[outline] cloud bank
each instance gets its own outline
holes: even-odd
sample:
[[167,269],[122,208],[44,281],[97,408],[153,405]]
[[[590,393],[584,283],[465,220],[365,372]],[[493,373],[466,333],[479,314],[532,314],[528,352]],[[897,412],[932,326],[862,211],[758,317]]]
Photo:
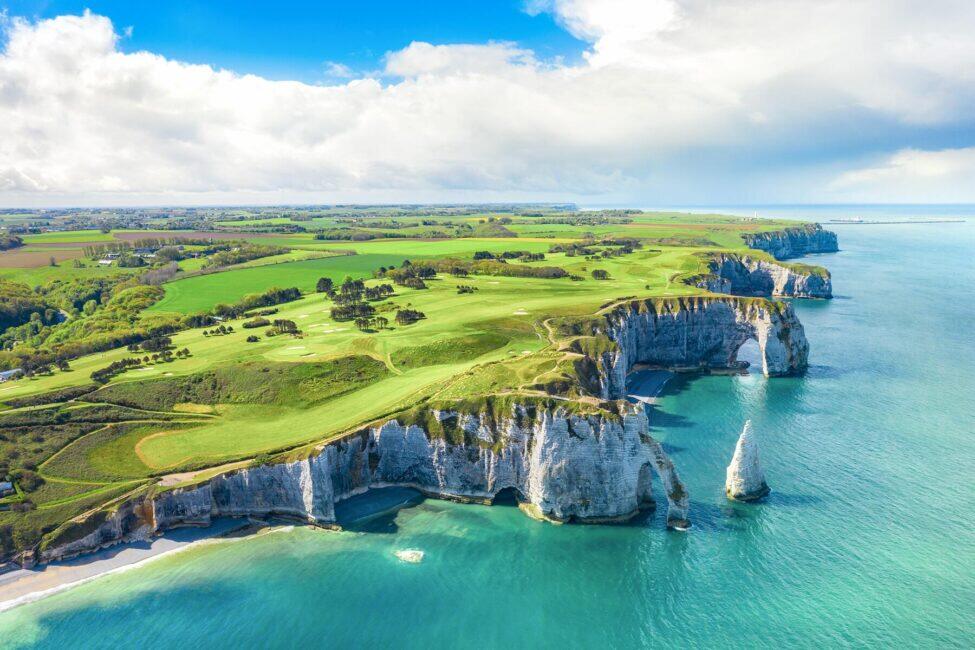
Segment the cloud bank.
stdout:
[[[0,63],[0,203],[9,205],[69,202],[98,203],[262,197],[273,200],[430,200],[585,197],[650,202],[786,201],[844,199],[938,201],[947,187],[955,200],[975,200],[972,177],[975,135],[975,2],[876,0],[730,0],[553,0],[529,3],[528,12],[550,12],[564,28],[588,44],[580,64],[543,61],[516,43],[436,44],[417,42],[385,56],[382,70],[364,77],[331,62],[320,85],[271,80],[172,60],[149,52],[125,53],[110,19],[89,13],[38,21],[7,19]],[[931,181],[938,160],[952,169]]]

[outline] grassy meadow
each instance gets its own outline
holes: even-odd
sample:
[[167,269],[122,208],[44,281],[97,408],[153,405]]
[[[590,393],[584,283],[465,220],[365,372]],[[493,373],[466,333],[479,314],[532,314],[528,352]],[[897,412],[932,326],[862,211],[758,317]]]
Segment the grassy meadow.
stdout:
[[[273,287],[299,287],[302,298],[278,305],[272,319],[294,320],[301,334],[269,336],[267,327],[243,328],[244,319],[225,321],[234,332],[208,336],[201,327],[172,334],[175,350],[189,349],[189,357],[149,362],[114,377],[102,388],[91,383],[91,373],[133,355],[122,347],[73,359],[68,370],[0,384],[0,432],[0,453],[33,446],[42,485],[29,494],[37,509],[25,516],[0,511],[0,521],[37,529],[65,519],[156,478],[225,465],[327,439],[430,398],[456,399],[522,390],[558,373],[566,354],[546,323],[555,316],[586,316],[621,298],[679,296],[702,293],[681,280],[704,269],[703,251],[743,250],[742,233],[773,228],[778,224],[659,212],[634,218],[633,223],[598,225],[543,224],[521,219],[507,226],[518,238],[384,239],[360,242],[315,240],[311,233],[261,235],[250,241],[285,247],[290,251],[209,273],[201,272],[204,259],[181,260],[181,274],[162,285],[164,296],[138,317],[201,313]],[[390,281],[372,279],[377,268],[446,257],[470,260],[476,251],[545,253],[544,261],[509,261],[512,266],[559,267],[581,279],[439,274],[424,290],[395,286],[393,296],[370,304],[391,323],[387,329],[361,331],[350,321],[336,321],[329,315],[334,302],[314,290],[319,277],[365,279],[367,287]],[[588,234],[642,239],[643,247],[621,256],[594,259],[548,252],[552,244],[582,240]],[[32,285],[73,277],[108,277],[120,270],[89,265],[0,269],[0,276]],[[115,235],[86,230],[31,235],[33,245],[108,241]],[[20,407],[23,399],[90,384],[68,402]],[[399,309],[421,310],[426,317],[410,325],[396,325],[393,318]],[[270,219],[220,222],[226,228],[269,225]],[[14,504],[26,497],[19,493],[0,501]],[[608,273],[607,279],[593,279],[595,269]],[[460,294],[458,284],[473,289]],[[337,220],[322,215],[323,224]]]

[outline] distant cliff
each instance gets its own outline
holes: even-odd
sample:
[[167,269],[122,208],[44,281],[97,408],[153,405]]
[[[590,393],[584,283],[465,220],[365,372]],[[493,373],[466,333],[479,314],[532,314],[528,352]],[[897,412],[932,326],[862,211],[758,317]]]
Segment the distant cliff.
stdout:
[[838,251],[838,241],[835,233],[823,229],[819,223],[787,228],[782,230],[742,235],[745,242],[748,247],[766,252],[781,260],[817,253],[826,253]]
[[800,373],[807,367],[809,347],[801,325],[790,304],[755,298],[717,297],[687,297],[667,299],[634,300],[619,304],[597,319],[563,324],[563,333],[580,335],[575,348],[587,352],[579,362],[580,380],[589,391],[606,399],[618,399],[626,395],[626,375],[636,363],[678,370],[728,369],[737,367],[737,352],[748,339],[757,341],[763,360],[763,372],[767,377]]
[[418,408],[376,425],[326,443],[296,458],[283,458],[218,475],[193,486],[145,492],[60,528],[44,542],[36,559],[47,562],[71,557],[122,541],[145,538],[172,527],[209,524],[212,518],[224,516],[285,516],[318,525],[334,525],[336,502],[375,487],[406,486],[439,498],[489,503],[504,489],[514,492],[522,508],[531,516],[552,521],[594,523],[626,520],[653,504],[652,486],[654,474],[659,478],[668,506],[668,526],[687,527],[688,496],[668,456],[649,434],[648,419],[641,406],[617,401],[603,406],[568,404],[552,398],[487,398],[479,404]]
[[822,267],[780,264],[755,256],[726,253],[707,253],[709,273],[689,278],[689,283],[716,293],[746,296],[816,298],[827,299],[833,297],[830,272]]

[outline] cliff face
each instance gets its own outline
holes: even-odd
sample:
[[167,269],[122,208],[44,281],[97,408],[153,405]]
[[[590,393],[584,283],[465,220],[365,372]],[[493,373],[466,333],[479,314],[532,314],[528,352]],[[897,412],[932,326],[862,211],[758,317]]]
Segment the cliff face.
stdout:
[[790,305],[765,300],[728,298],[683,298],[664,301],[633,301],[619,306],[606,315],[606,336],[616,344],[616,350],[604,353],[598,361],[600,392],[603,399],[618,399],[626,395],[625,376],[636,363],[679,369],[734,368],[739,348],[750,339],[757,340],[763,359],[763,373],[768,377],[794,374],[806,369],[809,349],[802,326]]
[[746,296],[780,296],[810,298],[832,298],[831,276],[825,269],[800,272],[791,268],[764,260],[735,254],[722,253],[712,255],[709,264],[710,274],[698,280],[695,284],[712,292]]
[[748,247],[768,252],[776,258],[781,260],[816,253],[823,253],[836,252],[838,248],[837,236],[833,232],[824,230],[820,224],[808,224],[808,225],[776,231],[742,235]]
[[[123,504],[116,512],[91,526],[85,537],[51,542],[39,557],[45,562],[61,559],[124,540],[144,537],[175,526],[208,525],[213,517],[285,515],[320,525],[335,524],[335,503],[372,488],[395,485],[415,488],[431,496],[489,503],[504,489],[514,490],[524,510],[533,516],[556,521],[602,522],[626,520],[653,503],[652,476],[659,477],[668,503],[668,525],[686,527],[688,497],[670,460],[648,431],[648,420],[641,406],[617,405],[622,413],[573,414],[553,400],[538,408],[515,404],[510,412],[501,415],[430,410],[426,426],[396,419],[328,443],[307,458],[227,472],[191,488],[175,489]],[[450,432],[449,438],[432,435],[427,429]]]

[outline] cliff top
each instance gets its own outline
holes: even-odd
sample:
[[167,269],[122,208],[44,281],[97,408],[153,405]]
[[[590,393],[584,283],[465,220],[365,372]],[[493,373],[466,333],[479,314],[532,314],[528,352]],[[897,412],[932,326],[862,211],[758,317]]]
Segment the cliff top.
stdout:
[[[356,255],[238,267],[171,281],[137,294],[166,294],[161,302],[129,302],[76,317],[71,324],[88,342],[102,336],[108,315],[124,319],[130,336],[137,328],[166,322],[162,309],[254,281],[264,291],[272,285],[306,287],[298,299],[274,305],[264,324],[254,317],[224,317],[221,331],[213,324],[168,332],[164,347],[187,354],[161,358],[157,350],[116,348],[72,358],[64,370],[55,369],[3,385],[0,418],[0,474],[13,476],[19,492],[0,501],[18,509],[0,512],[0,537],[19,546],[79,514],[162,476],[302,452],[339,435],[350,435],[367,424],[391,417],[426,423],[450,440],[461,434],[450,422],[432,423],[433,411],[504,414],[515,404],[562,408],[579,415],[620,412],[599,400],[595,361],[616,345],[605,336],[609,320],[625,312],[693,310],[716,301],[774,311],[784,309],[775,299],[720,295],[694,284],[716,255],[747,256],[780,265],[770,254],[747,248],[744,236],[781,231],[793,223],[670,213],[639,213],[617,218],[524,217],[504,226],[518,237],[418,239],[306,243],[300,254],[348,250]],[[355,273],[371,291],[388,284],[393,294],[359,301],[372,312],[364,323],[333,312],[341,300],[313,291],[318,279],[334,267],[341,270],[334,284]],[[379,267],[402,269],[407,255],[415,268],[429,268],[421,282],[404,282],[399,271],[369,278]],[[783,263],[793,273],[824,276],[821,268]],[[105,384],[93,383],[91,374],[113,368]],[[397,321],[402,312],[423,315]],[[818,232],[813,226],[798,226],[800,232]]]

